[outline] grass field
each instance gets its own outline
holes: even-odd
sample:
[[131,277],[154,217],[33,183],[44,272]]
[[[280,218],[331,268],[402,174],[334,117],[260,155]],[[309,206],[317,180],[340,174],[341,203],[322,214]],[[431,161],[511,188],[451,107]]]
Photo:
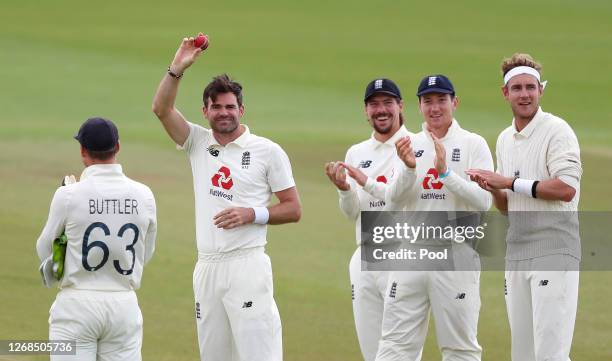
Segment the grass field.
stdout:
[[[397,80],[405,96],[408,129],[417,131],[420,125],[414,93],[421,76],[441,72],[453,79],[462,103],[456,115],[463,127],[481,133],[493,147],[498,133],[510,123],[509,109],[500,95],[499,62],[516,51],[530,52],[544,64],[544,78],[549,80],[542,107],[568,120],[579,136],[584,166],[580,208],[590,210],[610,210],[612,171],[612,109],[606,104],[612,96],[612,33],[609,21],[612,16],[612,3],[604,0],[564,1],[516,1],[502,5],[484,0],[421,2],[308,1],[216,2],[108,1],[104,2],[9,0],[0,3],[0,219],[2,259],[0,275],[0,339],[46,339],[48,310],[57,291],[42,288],[37,271],[38,262],[34,244],[47,216],[49,201],[62,175],[81,172],[78,145],[71,137],[84,119],[98,114],[112,119],[119,125],[122,143],[120,159],[128,176],[150,185],[157,197],[159,226],[158,248],[151,264],[147,266],[138,298],[145,318],[143,355],[145,360],[197,360],[191,277],[195,258],[193,196],[190,167],[183,153],[176,151],[150,110],[152,96],[182,37],[202,30],[211,36],[210,50],[184,76],[177,105],[190,120],[200,122],[201,90],[213,75],[227,71],[244,84],[247,114],[243,120],[257,134],[269,137],[283,146],[291,158],[304,209],[301,223],[270,228],[268,250],[273,262],[276,299],[283,319],[285,359],[291,361],[343,361],[360,359],[352,318],[348,263],[354,249],[353,226],[339,214],[336,192],[323,174],[324,161],[342,159],[348,146],[369,136],[361,99],[366,82],[382,75]],[[612,360],[612,313],[607,303],[612,296],[610,272],[582,272],[579,307],[571,359],[587,361]],[[484,350],[484,360],[509,360],[509,333],[503,296],[503,273],[486,271],[482,276],[479,340]],[[440,360],[431,329],[423,360]]]

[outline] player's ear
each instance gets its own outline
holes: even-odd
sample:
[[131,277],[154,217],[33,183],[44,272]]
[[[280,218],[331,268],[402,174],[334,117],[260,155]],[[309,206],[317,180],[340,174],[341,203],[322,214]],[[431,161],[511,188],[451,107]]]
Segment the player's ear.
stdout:
[[508,100],[509,91],[507,85],[505,85],[501,87],[501,90],[503,95],[506,100]]
[[90,159],[89,154],[88,154],[86,149],[81,145],[81,160],[84,166],[86,167],[90,165]]
[[241,117],[243,116],[245,111],[245,107],[244,104],[241,104],[239,107],[239,112]]
[[118,141],[116,146],[115,153],[115,154],[119,153],[121,147],[120,146],[120,142]]
[[400,112],[403,112],[404,107],[404,103],[403,100],[399,100],[398,102],[400,110]]
[[458,96],[453,96],[452,99],[453,110],[455,110],[458,106],[460,101],[459,100]]

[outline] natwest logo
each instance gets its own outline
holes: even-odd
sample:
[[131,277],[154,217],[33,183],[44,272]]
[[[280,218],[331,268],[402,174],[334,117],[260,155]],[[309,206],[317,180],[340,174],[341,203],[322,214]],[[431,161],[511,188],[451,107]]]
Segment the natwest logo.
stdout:
[[443,187],[443,183],[438,179],[439,177],[438,171],[434,168],[430,168],[425,176],[423,180],[423,188],[426,189],[433,189],[438,190],[442,188]]
[[376,181],[382,183],[386,184],[387,182],[387,178],[383,175],[376,177]]
[[213,186],[218,187],[220,187],[226,190],[227,190],[231,189],[233,185],[233,181],[230,174],[230,169],[224,166],[222,166],[218,171],[212,178],[212,182]]

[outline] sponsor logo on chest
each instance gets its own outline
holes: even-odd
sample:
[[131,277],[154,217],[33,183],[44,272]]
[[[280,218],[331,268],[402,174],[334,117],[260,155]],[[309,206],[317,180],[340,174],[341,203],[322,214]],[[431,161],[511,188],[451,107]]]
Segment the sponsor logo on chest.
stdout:
[[[443,182],[439,179],[439,175],[438,171],[434,168],[430,168],[423,179],[422,186],[424,190],[441,190],[444,186]],[[442,200],[446,199],[446,194],[443,193],[441,194],[437,192],[423,192],[420,197],[420,198],[425,200],[429,199]]]
[[210,194],[213,196],[226,199],[232,202],[233,198],[233,195],[223,191],[225,190],[228,191],[235,185],[232,178],[230,168],[223,166],[212,176],[211,181],[213,188],[210,189]]

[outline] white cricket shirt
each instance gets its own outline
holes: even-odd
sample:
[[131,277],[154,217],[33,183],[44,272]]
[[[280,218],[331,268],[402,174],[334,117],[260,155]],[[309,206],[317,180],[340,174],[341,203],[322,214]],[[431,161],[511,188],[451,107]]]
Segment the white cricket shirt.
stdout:
[[42,261],[52,254],[52,241],[65,231],[68,241],[64,266],[64,275],[60,283],[60,288],[70,288],[86,290],[118,291],[139,289],[144,265],[153,255],[157,228],[155,199],[148,186],[132,180],[124,175],[120,164],[101,164],[88,166],[81,175],[79,182],[58,188],[51,203],[48,220],[37,242],[37,252]]
[[557,178],[574,188],[576,192],[574,199],[570,202],[535,199],[523,194],[507,191],[508,203],[508,211],[560,211],[577,210],[579,199],[582,170],[578,140],[572,128],[562,119],[544,111],[540,107],[533,119],[519,133],[516,129],[515,122],[499,134],[496,146],[497,172],[507,177],[517,177],[540,181]]
[[507,246],[506,259],[511,260],[521,260],[555,254],[567,254],[581,259],[578,217],[577,213],[580,191],[580,182],[582,170],[578,140],[571,127],[562,119],[540,109],[526,127],[518,133],[514,122],[499,135],[496,146],[497,172],[507,177],[517,177],[540,181],[558,178],[576,190],[575,198],[569,202],[537,199],[526,195],[506,190],[510,226],[507,237]]
[[212,131],[189,122],[190,133],[183,146],[189,157],[192,169],[195,199],[196,236],[198,251],[204,254],[212,254],[228,252],[239,249],[262,246],[266,244],[267,225],[257,224],[247,224],[228,230],[217,228],[213,222],[213,217],[221,211],[231,207],[264,207],[269,205],[272,194],[295,186],[290,163],[288,157],[279,145],[265,138],[251,134],[248,127],[243,124],[245,131],[240,137],[224,146],[220,145],[214,137]]
[[[465,174],[465,170],[475,168],[493,170],[493,162],[491,153],[485,139],[479,135],[462,129],[454,118],[446,135],[440,140],[446,150],[446,164],[450,174],[442,180],[434,166],[434,160],[436,156],[434,143],[426,127],[426,122],[422,126],[423,130],[411,138],[416,161],[416,181],[411,183],[409,191],[403,194],[390,192],[401,185],[394,182],[387,190],[386,200],[388,204],[385,210],[403,209],[410,211],[486,211],[491,207],[492,198],[489,192],[482,189]],[[401,194],[401,198],[397,198]]]
[[347,175],[347,180],[350,185],[350,190],[346,191],[339,190],[340,201],[340,207],[343,213],[351,220],[355,220],[356,236],[357,245],[361,244],[361,211],[382,211],[385,205],[384,196],[384,191],[377,193],[375,183],[386,184],[392,180],[395,175],[394,167],[398,164],[394,161],[399,159],[396,153],[395,142],[401,138],[413,135],[402,125],[391,138],[385,142],[381,142],[374,138],[374,133],[366,140],[350,147],[346,155],[345,162],[359,169],[368,176],[368,181],[363,188],[353,179]]

